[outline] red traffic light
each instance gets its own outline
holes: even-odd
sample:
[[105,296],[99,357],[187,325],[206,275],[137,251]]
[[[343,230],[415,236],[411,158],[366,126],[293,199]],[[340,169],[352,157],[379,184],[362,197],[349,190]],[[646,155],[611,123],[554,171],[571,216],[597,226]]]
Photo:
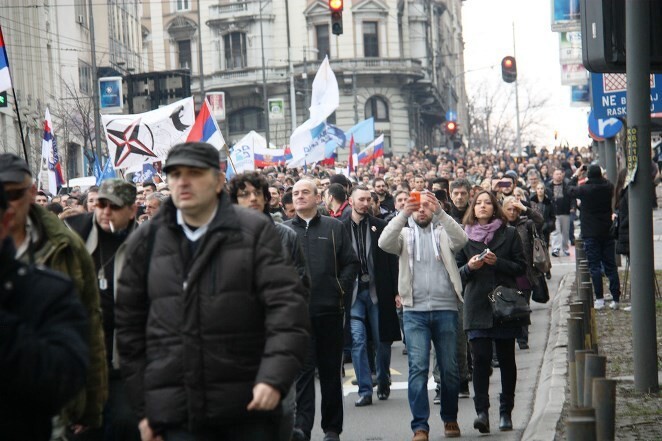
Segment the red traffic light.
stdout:
[[457,123],[454,121],[446,121],[445,124],[445,132],[450,135],[454,135],[457,131],[458,127]]
[[504,82],[511,83],[517,80],[517,70],[516,61],[514,57],[510,56],[507,56],[502,59],[501,65],[502,69],[502,77]]
[[329,7],[331,11],[342,11],[343,9],[343,0],[329,0]]

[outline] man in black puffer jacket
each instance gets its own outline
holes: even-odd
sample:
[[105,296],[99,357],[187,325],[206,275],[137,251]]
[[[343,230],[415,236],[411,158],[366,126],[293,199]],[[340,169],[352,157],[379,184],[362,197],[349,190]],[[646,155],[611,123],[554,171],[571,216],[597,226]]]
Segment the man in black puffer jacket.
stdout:
[[283,255],[279,238],[271,221],[265,215],[231,204],[227,193],[223,192],[224,176],[220,170],[218,150],[206,143],[185,143],[171,148],[165,167],[172,196],[153,219],[129,238],[126,263],[120,277],[116,305],[116,329],[121,368],[131,400],[142,419],[140,425],[143,440],[151,440],[162,434],[164,439],[191,440],[216,439],[239,440],[276,440],[281,399],[289,390],[303,363],[309,331],[304,288],[294,268]]
[[15,248],[9,233],[9,225],[14,213],[8,211],[8,205],[2,183],[0,183],[0,439],[7,440],[46,441],[51,438],[51,420],[62,408],[85,384],[85,374],[90,361],[87,338],[89,334],[89,322],[74,289],[71,279],[42,267],[29,266],[15,259]]
[[584,173],[585,168],[579,168],[572,177],[568,190],[569,196],[581,200],[580,220],[581,224],[581,233],[596,297],[594,309],[604,309],[602,274],[603,269],[609,280],[609,287],[613,300],[610,304],[611,309],[619,309],[620,285],[617,267],[615,261],[615,241],[610,232],[612,221],[612,200],[614,189],[613,185],[602,176],[600,165],[591,165],[588,169],[588,180],[581,186],[577,185],[579,175]]

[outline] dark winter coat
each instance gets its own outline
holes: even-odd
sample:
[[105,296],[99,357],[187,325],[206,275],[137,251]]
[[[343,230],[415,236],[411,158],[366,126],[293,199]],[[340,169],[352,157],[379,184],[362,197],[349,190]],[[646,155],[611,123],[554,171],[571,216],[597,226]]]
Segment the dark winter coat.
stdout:
[[311,278],[311,293],[309,303],[310,316],[341,314],[350,309],[353,284],[358,273],[360,264],[352,246],[351,238],[340,220],[317,214],[311,221],[309,225],[297,215],[294,219],[287,221],[283,224],[294,230],[300,238]]
[[555,229],[556,216],[553,203],[549,196],[546,194],[543,201],[538,201],[538,196],[535,192],[530,200],[532,207],[542,215],[543,220],[542,233],[549,244],[549,239],[550,235]]
[[618,217],[618,231],[616,246],[616,253],[629,256],[629,193],[627,188],[625,188],[621,191],[617,213]]
[[[371,253],[375,272],[374,276],[378,301],[379,319],[379,330],[380,340],[384,342],[401,341],[401,334],[395,304],[395,297],[398,293],[398,257],[382,250],[378,245],[379,238],[388,222],[369,215],[368,222],[368,228],[371,240],[371,246],[369,252]],[[351,236],[352,233],[351,218],[342,222]],[[356,291],[357,280],[355,280],[352,292]]]
[[[487,245],[481,242],[469,240],[462,250],[457,253],[456,257],[464,287],[464,330],[481,329],[489,329],[495,327],[517,327],[530,324],[530,320],[516,321],[498,325],[493,321],[492,310],[488,296],[496,286],[502,285],[507,287],[516,288],[516,278],[526,273],[526,262],[520,237],[515,228],[510,226],[502,226]],[[473,271],[469,269],[467,263],[471,257],[482,252],[485,248],[489,248],[498,257],[495,265],[484,265],[480,269]]]
[[552,180],[548,185],[548,188],[551,196],[551,200],[554,210],[555,215],[569,215],[571,210],[573,210],[576,208],[576,204],[575,199],[568,194],[568,190],[569,186],[568,182],[565,178],[561,185],[563,197],[558,199],[554,197],[554,188],[556,186]]
[[7,440],[45,441],[50,439],[52,417],[85,386],[86,373],[90,361],[88,341],[89,333],[89,323],[86,313],[77,296],[71,279],[42,267],[28,266],[15,260],[13,242],[7,238],[0,246],[0,439]]
[[510,225],[516,228],[521,240],[524,256],[526,263],[526,276],[531,286],[536,286],[539,273],[533,265],[533,244],[534,234],[542,227],[543,219],[541,215],[534,209],[528,209],[525,213],[518,218],[514,223]]
[[582,238],[601,238],[605,239],[610,237],[610,230],[612,223],[612,201],[614,189],[613,185],[608,180],[603,178],[589,179],[581,186],[577,186],[577,177],[572,179],[568,189],[568,194],[572,197],[581,200],[580,212],[581,232]]
[[176,220],[176,209],[171,199],[166,202],[147,228],[139,228],[128,240],[126,264],[120,276],[116,302],[116,329],[121,368],[130,400],[139,417],[146,417],[157,432],[167,426],[192,429],[230,423],[255,417],[255,413],[246,411],[255,383],[265,383],[277,388],[284,397],[301,369],[309,337],[309,325],[303,286],[292,264],[284,258],[279,237],[271,221],[261,213],[231,204],[227,193],[221,192],[216,215],[192,256],[191,245]]

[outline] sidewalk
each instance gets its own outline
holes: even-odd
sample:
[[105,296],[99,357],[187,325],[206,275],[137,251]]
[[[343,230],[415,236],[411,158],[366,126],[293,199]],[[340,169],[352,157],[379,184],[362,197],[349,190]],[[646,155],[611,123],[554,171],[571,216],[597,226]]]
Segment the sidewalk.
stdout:
[[[569,299],[574,292],[575,272],[571,272],[564,277],[555,296],[552,298],[550,328],[537,388],[533,412],[522,439],[534,441],[553,441],[558,438],[557,428],[564,434],[563,427],[559,427],[567,396],[567,320],[569,316]],[[662,439],[662,394],[647,395],[630,393],[633,389],[632,367],[624,363],[613,363],[624,344],[631,343],[630,313],[622,311],[601,311],[597,317],[598,325],[598,338],[605,344],[603,350],[608,358],[607,377],[619,379],[617,394],[617,425],[616,439],[658,439]],[[653,214],[655,266],[655,270],[662,270],[662,210],[656,210]],[[628,433],[620,433],[618,428],[631,429],[647,423],[652,431],[647,431],[643,438],[633,429]],[[642,401],[642,406],[627,402],[627,412],[619,408],[619,398],[623,402],[626,395],[629,401],[633,396],[635,401]],[[660,346],[660,308],[658,308],[658,355],[662,354]],[[629,342],[624,342],[622,338],[629,338]],[[608,332],[619,329],[623,332]],[[608,342],[612,338],[619,341]],[[637,419],[639,413],[643,418]],[[660,433],[656,432],[659,426]]]

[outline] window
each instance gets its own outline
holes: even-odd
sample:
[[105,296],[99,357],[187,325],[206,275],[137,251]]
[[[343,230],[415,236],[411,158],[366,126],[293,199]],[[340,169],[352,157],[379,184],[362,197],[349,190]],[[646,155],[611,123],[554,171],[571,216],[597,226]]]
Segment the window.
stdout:
[[321,61],[325,58],[325,56],[329,55],[330,49],[329,31],[329,27],[326,23],[325,25],[318,25],[315,27],[316,33],[317,51],[318,49],[317,59]]
[[92,93],[92,73],[91,66],[84,62],[79,60],[79,65],[78,69],[79,75],[79,89],[81,93],[88,94]]
[[264,130],[265,126],[264,115],[264,109],[255,107],[251,107],[238,110],[230,114],[228,120],[228,125],[230,134],[235,134],[246,133],[252,130],[261,131],[259,130]]
[[233,32],[224,36],[224,43],[225,55],[226,69],[237,69],[246,67],[247,63],[246,62],[247,57],[246,54],[246,34],[238,32]]
[[378,32],[378,27],[376,22],[363,22],[363,33],[364,55],[366,57],[379,57]]
[[178,50],[178,56],[179,68],[191,68],[191,40],[182,40],[177,42]]
[[76,0],[74,5],[74,9],[75,19],[77,23],[83,26],[87,27],[88,18],[87,9],[87,0]]
[[388,103],[382,98],[376,96],[372,96],[366,103],[365,108],[365,118],[374,117],[374,121],[389,122]]
[[176,10],[179,11],[186,11],[190,10],[190,1],[188,0],[176,0]]

